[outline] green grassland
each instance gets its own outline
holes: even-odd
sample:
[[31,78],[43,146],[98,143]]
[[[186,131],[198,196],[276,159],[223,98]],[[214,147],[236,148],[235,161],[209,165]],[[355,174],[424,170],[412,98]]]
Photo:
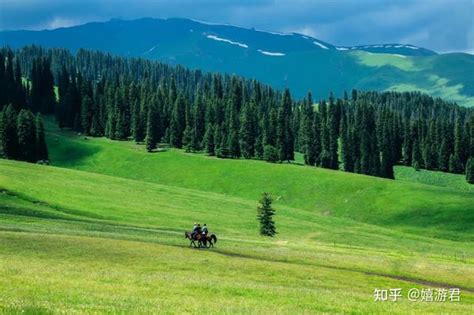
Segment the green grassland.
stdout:
[[152,154],[146,153],[143,146],[128,142],[113,141],[105,138],[83,138],[67,132],[59,132],[52,124],[48,124],[50,155],[54,165],[114,176],[167,185],[217,193],[249,200],[257,200],[262,192],[267,191],[273,194],[278,204],[293,207],[328,216],[337,216],[408,231],[423,227],[423,233],[456,239],[466,237],[463,232],[473,228],[474,216],[474,195],[465,191],[382,179],[299,165],[283,165],[251,160],[230,160],[208,157],[202,154],[187,154],[180,150],[173,149]]
[[472,56],[465,54],[449,54],[419,57],[421,56],[404,56],[393,54],[375,54],[361,51],[349,52],[359,65],[367,66],[372,69],[371,75],[364,78],[356,85],[367,89],[367,87],[374,89],[402,92],[411,91],[419,91],[437,97],[452,101],[464,106],[470,107],[474,106],[474,98],[471,96],[473,91],[472,84],[474,80],[470,72],[466,70],[474,65]]
[[[474,299],[474,251],[472,247],[474,198],[472,191],[448,184],[426,185],[412,175],[404,175],[405,180],[393,181],[297,165],[273,164],[258,161],[224,160],[173,150],[147,154],[143,147],[131,143],[81,137],[67,131],[61,132],[48,122],[48,142],[53,166],[43,166],[0,159],[0,313],[197,313],[204,309],[210,313],[401,313],[442,313],[467,314],[471,312]],[[274,194],[278,235],[270,239],[259,236],[256,215],[257,198],[264,190]],[[405,295],[410,288],[435,288],[461,287],[461,302],[409,302]],[[194,221],[207,222],[219,240],[213,250],[192,250],[182,234]],[[373,302],[374,288],[402,288],[405,298],[396,302]]]
[[465,175],[448,173],[435,171],[422,170],[416,171],[413,167],[395,166],[395,175],[397,180],[411,182],[420,183],[448,188],[460,191],[467,191],[474,192],[474,185],[469,184],[466,180]]

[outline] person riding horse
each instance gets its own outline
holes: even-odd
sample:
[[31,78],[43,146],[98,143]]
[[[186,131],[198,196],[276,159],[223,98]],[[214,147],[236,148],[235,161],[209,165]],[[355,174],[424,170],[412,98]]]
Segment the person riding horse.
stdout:
[[201,232],[201,228],[200,224],[194,223],[194,225],[192,231],[192,238],[196,240],[199,240],[200,237],[197,236],[200,236]]
[[[191,242],[190,241],[190,246],[191,246],[198,247],[214,247],[214,245],[217,241],[217,237],[214,234],[210,235],[206,224],[203,225],[202,229],[199,223],[194,223],[193,228],[191,232],[185,232],[185,238],[188,238]],[[198,244],[197,246],[196,245],[195,240],[196,242],[197,240]]]

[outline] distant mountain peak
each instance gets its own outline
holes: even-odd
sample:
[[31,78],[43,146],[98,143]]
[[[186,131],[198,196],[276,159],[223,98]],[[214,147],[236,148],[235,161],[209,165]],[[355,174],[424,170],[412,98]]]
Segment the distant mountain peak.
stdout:
[[[291,87],[293,94],[301,96],[311,90],[316,97],[326,97],[330,90],[337,94],[353,88],[382,91],[387,90],[422,90],[435,96],[447,95],[456,100],[474,105],[474,85],[471,78],[474,65],[474,56],[466,54],[437,54],[433,51],[410,44],[393,43],[360,45],[335,45],[306,34],[274,32],[222,23],[217,23],[181,18],[143,18],[135,20],[125,20],[119,18],[104,22],[93,22],[82,25],[45,31],[0,31],[0,45],[7,45],[16,48],[29,44],[35,44],[47,47],[63,47],[75,52],[81,48],[104,51],[117,55],[146,58],[176,65],[180,64],[192,68],[240,75],[258,79],[277,88]],[[427,63],[418,62],[427,57],[433,58]]]

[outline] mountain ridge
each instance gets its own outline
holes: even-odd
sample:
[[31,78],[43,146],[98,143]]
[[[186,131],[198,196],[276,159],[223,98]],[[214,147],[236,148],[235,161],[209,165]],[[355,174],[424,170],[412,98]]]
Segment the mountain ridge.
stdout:
[[395,43],[354,46],[337,46],[307,35],[296,33],[279,33],[250,28],[178,18],[161,19],[142,18],[135,20],[114,19],[104,22],[92,22],[81,25],[41,31],[0,31],[0,43],[16,48],[29,44],[36,44],[47,47],[63,47],[75,52],[81,48],[99,50],[123,56],[138,57],[174,64],[181,64],[191,68],[239,75],[260,80],[277,88],[289,87],[295,95],[301,96],[311,89],[316,98],[323,98],[332,90],[337,96],[352,88],[377,91],[392,90],[399,91],[418,90],[468,106],[474,106],[474,55],[462,53],[438,54],[433,51],[412,45]]

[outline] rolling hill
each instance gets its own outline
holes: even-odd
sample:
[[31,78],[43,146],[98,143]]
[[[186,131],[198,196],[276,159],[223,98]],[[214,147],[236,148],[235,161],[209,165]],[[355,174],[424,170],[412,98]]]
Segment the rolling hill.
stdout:
[[[261,161],[247,160],[218,159],[201,154],[187,154],[180,150],[172,149],[154,154],[147,153],[142,146],[126,141],[114,141],[103,138],[91,138],[85,139],[67,131],[60,131],[53,122],[47,123],[50,155],[54,165],[78,170],[191,189],[217,193],[234,197],[257,200],[263,191],[268,190],[276,196],[279,204],[317,213],[321,215],[340,217],[382,226],[417,232],[417,228],[423,227],[423,232],[452,239],[463,238],[463,232],[471,230],[474,219],[474,197],[471,185],[465,183],[465,189],[448,188],[397,181],[293,164],[273,164]],[[454,217],[450,211],[457,212]]]
[[73,27],[39,31],[0,31],[0,44],[18,48],[28,44],[35,44],[47,47],[62,47],[75,51],[81,48],[100,50],[123,56],[140,57],[211,71],[233,73],[260,80],[277,88],[289,87],[298,97],[310,90],[319,98],[326,97],[330,90],[338,94],[353,88],[364,90],[392,90],[401,91],[418,90],[469,106],[474,106],[474,56],[462,53],[441,54],[413,45],[396,43],[346,47],[332,45],[324,41],[297,33],[283,34],[233,26],[208,23],[185,19],[156,19],[147,18],[129,21],[115,19],[107,22],[91,23]]
[[[171,150],[148,154],[141,147],[126,141],[112,141],[102,138],[86,139],[68,131],[60,131],[50,122],[47,127],[52,167],[0,159],[0,313],[94,312],[141,313],[199,313],[204,308],[210,313],[314,313],[318,312],[393,313],[427,312],[432,313],[468,313],[474,301],[472,231],[474,196],[472,191],[370,177],[303,166],[240,160],[225,160]],[[274,194],[278,234],[273,240],[259,236],[256,215],[257,197],[263,190]],[[182,234],[195,221],[206,221],[218,238],[216,248],[209,250],[191,250]],[[406,294],[410,288],[427,289],[460,287],[462,294],[460,302],[424,303],[407,301]],[[374,288],[402,288],[405,298],[397,302],[374,303]]]

